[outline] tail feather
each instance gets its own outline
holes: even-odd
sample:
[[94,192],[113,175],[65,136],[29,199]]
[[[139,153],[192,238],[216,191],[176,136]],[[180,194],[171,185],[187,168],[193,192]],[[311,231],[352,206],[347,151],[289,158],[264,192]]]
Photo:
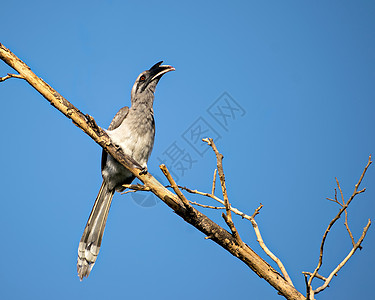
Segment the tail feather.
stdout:
[[80,280],[88,276],[95,263],[97,256],[99,253],[101,243],[105,227],[114,192],[114,190],[110,190],[107,183],[103,180],[100,190],[96,199],[82,236],[78,249],[77,270]]

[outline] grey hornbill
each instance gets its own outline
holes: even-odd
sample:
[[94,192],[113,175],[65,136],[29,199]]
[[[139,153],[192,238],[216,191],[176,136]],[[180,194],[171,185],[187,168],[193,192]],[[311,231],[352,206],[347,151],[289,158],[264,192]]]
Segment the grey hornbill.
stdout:
[[[175,70],[172,66],[166,65],[161,65],[162,61],[157,63],[148,70],[141,73],[136,80],[131,91],[131,108],[123,107],[114,117],[107,131],[112,141],[139,164],[143,172],[147,172],[147,162],[153,148],[155,132],[155,126],[153,112],[153,105],[155,88],[161,77],[168,72]],[[134,180],[135,176],[112,157],[103,150],[102,157],[101,166],[103,181],[80,241],[78,250],[77,269],[78,275],[81,279],[88,276],[95,263],[100,247],[108,214],[114,193],[116,191],[120,192],[124,190],[123,184],[129,184]]]

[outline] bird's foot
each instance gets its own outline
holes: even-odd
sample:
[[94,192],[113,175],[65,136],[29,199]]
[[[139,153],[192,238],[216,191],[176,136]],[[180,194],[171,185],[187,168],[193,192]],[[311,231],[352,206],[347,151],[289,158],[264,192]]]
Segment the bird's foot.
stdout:
[[138,174],[140,175],[144,175],[148,173],[148,171],[147,167],[142,167],[141,170],[142,171]]

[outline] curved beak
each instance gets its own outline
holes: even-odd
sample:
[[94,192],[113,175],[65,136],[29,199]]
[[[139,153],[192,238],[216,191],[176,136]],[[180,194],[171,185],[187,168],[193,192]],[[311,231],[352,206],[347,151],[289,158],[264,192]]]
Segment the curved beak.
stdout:
[[151,81],[158,78],[159,80],[160,78],[160,77],[168,72],[176,70],[175,69],[175,68],[169,65],[161,65],[163,61],[160,61],[150,68],[149,70],[152,76]]

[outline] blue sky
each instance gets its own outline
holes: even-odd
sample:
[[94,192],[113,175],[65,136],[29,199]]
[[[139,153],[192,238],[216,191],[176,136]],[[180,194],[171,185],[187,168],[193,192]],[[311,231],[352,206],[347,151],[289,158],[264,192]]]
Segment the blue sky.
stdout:
[[[223,154],[229,195],[233,206],[251,215],[261,201],[264,206],[257,220],[267,245],[284,263],[298,290],[305,292],[302,271],[313,271],[317,263],[322,234],[339,207],[324,198],[334,196],[335,176],[339,179],[346,199],[350,196],[370,154],[375,154],[375,88],[374,2],[370,1],[287,1],[197,2],[157,1],[130,3],[123,1],[15,1],[2,3],[0,41],[28,64],[34,72],[85,113],[92,115],[100,126],[107,127],[118,109],[130,103],[130,90],[138,74],[160,60],[175,67],[177,71],[164,75],[157,88],[154,107],[157,131],[154,150],[148,165],[151,173],[165,183],[157,164],[163,159],[173,171],[179,184],[205,191],[210,191],[215,160],[213,154],[191,136],[191,129],[201,128],[217,139],[217,146]],[[84,297],[92,299],[192,299],[221,299],[247,297],[254,299],[280,299],[275,290],[240,262],[175,215],[166,205],[148,194],[116,195],[110,213],[100,255],[90,277],[81,283],[76,274],[76,260],[78,243],[100,185],[100,148],[23,81],[12,79],[0,84],[2,140],[1,155],[1,200],[0,299],[76,299]],[[373,273],[375,266],[375,233],[372,225],[363,244],[363,251],[358,251],[318,299],[348,299],[372,297]],[[375,218],[375,171],[372,165],[362,184],[368,190],[353,202],[349,211],[349,223],[357,239],[369,219]],[[341,220],[329,234],[321,273],[326,276],[350,251],[350,241]],[[257,243],[250,223],[235,217],[235,222],[245,242],[266,259]],[[238,110],[225,120],[214,112],[227,103]],[[218,211],[201,210],[225,227]],[[0,61],[0,77],[13,70]],[[170,158],[173,149],[181,155],[175,161]],[[216,205],[206,199],[190,197],[203,203]]]

